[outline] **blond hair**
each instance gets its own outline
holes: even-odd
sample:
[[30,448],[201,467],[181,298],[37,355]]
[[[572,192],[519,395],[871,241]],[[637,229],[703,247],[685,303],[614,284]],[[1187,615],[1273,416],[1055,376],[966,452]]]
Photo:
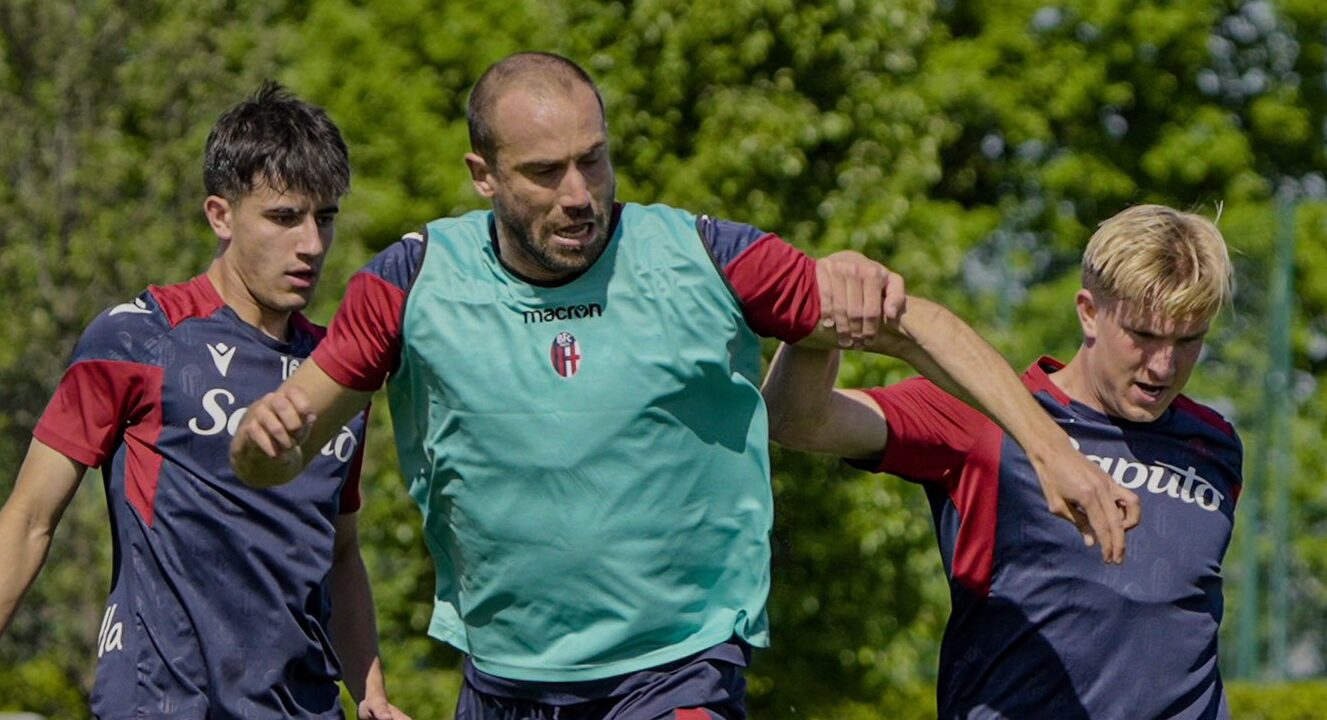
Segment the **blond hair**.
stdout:
[[1089,241],[1082,260],[1082,284],[1096,297],[1107,302],[1124,301],[1148,311],[1158,311],[1171,318],[1210,318],[1231,300],[1234,288],[1233,270],[1224,238],[1214,224],[1205,217],[1159,205],[1138,205],[1127,209],[1104,221]]

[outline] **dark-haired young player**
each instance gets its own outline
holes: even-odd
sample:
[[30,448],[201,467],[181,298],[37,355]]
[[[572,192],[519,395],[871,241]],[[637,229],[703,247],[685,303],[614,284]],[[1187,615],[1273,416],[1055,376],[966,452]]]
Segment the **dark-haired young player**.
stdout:
[[53,531],[87,467],[102,467],[109,504],[115,555],[114,575],[100,633],[92,712],[100,719],[341,718],[337,680],[343,676],[365,719],[404,718],[387,700],[378,656],[373,604],[357,540],[358,478],[364,435],[364,414],[348,418],[297,479],[275,492],[255,492],[233,476],[226,451],[245,407],[289,377],[324,334],[300,314],[312,295],[333,237],[339,199],[350,187],[349,157],[339,131],[325,113],[270,82],[219,118],[207,141],[204,168],[206,217],[219,243],[208,271],[182,284],[155,287],[98,315],[80,339],[70,365],[39,423],[13,492],[0,512],[0,630],[7,626],[20,599],[42,567]]

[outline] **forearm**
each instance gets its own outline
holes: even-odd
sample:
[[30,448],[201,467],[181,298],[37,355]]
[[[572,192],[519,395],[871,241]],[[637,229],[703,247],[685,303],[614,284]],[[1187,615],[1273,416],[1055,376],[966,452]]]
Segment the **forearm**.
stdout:
[[367,406],[372,393],[345,388],[319,368],[314,360],[309,359],[276,390],[250,405],[231,443],[230,456],[232,468],[241,480],[252,487],[270,487],[288,482],[298,475],[345,423]]
[[43,527],[10,506],[0,509],[0,546],[5,561],[0,564],[0,636],[4,635],[20,602],[40,571],[48,555],[53,527]]
[[990,417],[1025,449],[1034,462],[1040,461],[1048,444],[1062,441],[1065,435],[1038,404],[1003,357],[969,326],[943,306],[920,298],[910,297],[905,311],[895,325],[883,327],[881,334],[869,350],[897,357],[906,361],[942,389]]
[[796,449],[813,449],[807,446],[808,437],[815,428],[821,426],[828,413],[834,385],[837,377],[840,357],[836,350],[816,347],[798,347],[784,344],[778,350],[760,390],[767,403],[769,415],[769,428],[771,439],[779,444]]
[[29,448],[14,484],[13,490],[0,511],[0,636],[7,630],[17,606],[33,582],[46,560],[53,534],[86,468],[35,439]]
[[357,703],[368,697],[386,697],[386,690],[378,647],[375,609],[364,563],[356,545],[354,550],[340,553],[332,568],[331,585],[333,593],[333,610],[331,620],[332,643],[342,664],[345,684]]

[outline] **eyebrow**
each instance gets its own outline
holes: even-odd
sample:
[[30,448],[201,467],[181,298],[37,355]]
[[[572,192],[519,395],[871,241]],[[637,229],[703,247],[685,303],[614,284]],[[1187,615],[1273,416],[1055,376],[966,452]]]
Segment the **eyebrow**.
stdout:
[[[1122,323],[1121,326],[1128,332],[1139,335],[1153,337],[1161,337],[1165,334],[1160,333],[1148,328],[1144,328],[1136,325]],[[1190,334],[1177,337],[1181,341],[1187,341],[1199,339],[1206,335],[1210,330],[1210,325]]]
[[[277,205],[264,209],[264,214],[299,214],[305,212],[304,208],[297,205],[283,205]],[[319,207],[312,210],[313,214],[339,214],[339,204],[333,204],[331,205]]]
[[[516,163],[514,167],[518,170],[523,171],[536,169],[561,167],[566,162],[566,158],[558,158],[554,159],[544,158],[535,158]],[[600,140],[584,151],[574,156],[575,160],[607,149],[608,143],[606,140]]]

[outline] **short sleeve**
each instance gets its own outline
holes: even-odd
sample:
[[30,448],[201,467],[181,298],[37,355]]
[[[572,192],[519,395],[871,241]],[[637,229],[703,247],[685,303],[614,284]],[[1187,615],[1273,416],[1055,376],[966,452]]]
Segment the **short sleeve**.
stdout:
[[992,423],[984,415],[945,392],[931,382],[922,378],[914,378],[888,387],[871,389],[864,391],[880,406],[888,425],[888,436],[883,454],[872,469],[897,475],[914,481],[935,482],[950,486],[958,482],[968,454],[981,434]]
[[380,388],[399,363],[403,314],[407,294],[422,265],[424,243],[421,236],[412,233],[384,250],[350,280],[344,297],[328,328],[327,335],[311,355],[318,366],[341,385],[355,390],[374,391]]
[[763,232],[749,225],[700,216],[697,221],[697,229],[708,250],[736,295],[748,324],[757,334],[796,343],[814,330],[819,318],[819,292],[816,279],[815,260],[774,234]]

